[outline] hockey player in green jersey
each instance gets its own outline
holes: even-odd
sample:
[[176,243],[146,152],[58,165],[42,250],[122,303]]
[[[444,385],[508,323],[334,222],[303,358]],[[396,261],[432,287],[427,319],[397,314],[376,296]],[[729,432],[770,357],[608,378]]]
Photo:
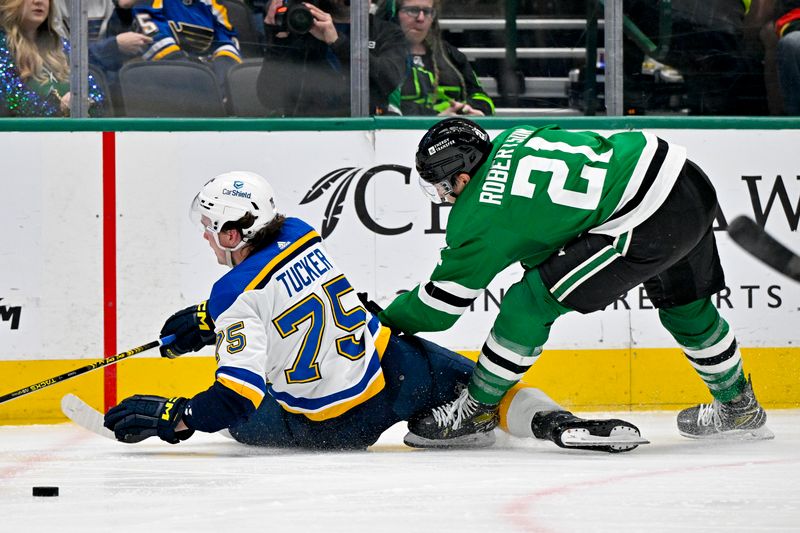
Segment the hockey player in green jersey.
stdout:
[[645,132],[624,132],[605,137],[593,132],[569,132],[554,126],[519,126],[506,130],[490,142],[488,134],[474,122],[455,117],[435,124],[422,138],[415,158],[421,184],[433,201],[452,203],[446,234],[446,245],[429,281],[397,297],[379,316],[382,323],[407,333],[444,330],[452,326],[497,273],[519,261],[525,272],[506,294],[467,388],[460,397],[409,423],[408,444],[421,447],[457,446],[475,442],[475,433],[491,439],[500,399],[538,359],[555,319],[572,310],[584,313],[600,310],[641,283],[658,311],[661,323],[675,339],[714,397],[712,402],[680,411],[677,422],[680,434],[694,438],[772,438],[772,434],[764,425],[767,417],[743,371],[741,357],[733,331],[711,303],[710,296],[724,288],[724,276],[711,227],[718,207],[715,190],[702,170],[686,158],[685,149]]

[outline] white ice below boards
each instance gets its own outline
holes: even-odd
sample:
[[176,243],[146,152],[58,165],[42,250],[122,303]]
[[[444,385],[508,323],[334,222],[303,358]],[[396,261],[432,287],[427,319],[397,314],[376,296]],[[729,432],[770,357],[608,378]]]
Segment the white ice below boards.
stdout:
[[[693,531],[800,531],[800,410],[769,410],[769,424],[777,437],[767,441],[695,441],[678,436],[673,412],[591,414],[624,418],[636,424],[651,443],[625,455],[561,449],[548,442],[515,439],[499,433],[497,445],[491,449],[446,451],[412,450],[401,444],[406,425],[400,424],[389,430],[369,452],[323,453],[249,448],[218,435],[196,434],[189,441],[173,446],[154,439],[130,446],[104,438],[73,425],[0,427],[0,531],[114,532],[213,531],[339,532],[412,531],[456,532]],[[33,486],[59,486],[59,497],[33,498]]]

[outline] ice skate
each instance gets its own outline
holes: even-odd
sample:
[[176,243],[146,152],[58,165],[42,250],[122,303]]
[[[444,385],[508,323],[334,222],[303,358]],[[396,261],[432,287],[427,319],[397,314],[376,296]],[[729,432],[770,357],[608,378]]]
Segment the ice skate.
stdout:
[[404,439],[405,445],[422,448],[477,448],[491,446],[495,441],[495,435],[492,431],[498,422],[498,407],[494,405],[488,405],[475,401],[465,388],[457,399],[434,409],[428,415],[409,421],[409,432]]
[[720,402],[715,399],[711,404],[702,404],[685,409],[678,414],[677,423],[680,434],[686,437],[698,439],[722,439],[761,440],[774,438],[774,434],[765,425],[767,417],[766,413],[755,397],[749,378],[746,387],[737,398],[729,402]]
[[538,438],[550,440],[560,447],[584,449],[614,453],[630,451],[642,444],[649,444],[647,440],[642,438],[637,427],[630,423],[617,419],[595,420],[578,418],[568,411],[553,411],[545,413],[537,413],[534,417],[531,424],[534,435]]

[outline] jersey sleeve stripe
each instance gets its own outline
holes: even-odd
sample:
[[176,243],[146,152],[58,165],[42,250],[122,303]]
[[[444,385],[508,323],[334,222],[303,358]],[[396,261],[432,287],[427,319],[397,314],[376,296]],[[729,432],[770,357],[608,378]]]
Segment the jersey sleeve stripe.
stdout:
[[[643,133],[645,144],[636,163],[624,192],[617,207],[617,211],[632,204],[631,200],[641,188],[647,174],[654,167],[659,168],[663,161],[663,156],[666,153],[658,154],[659,145],[657,137],[651,134]],[[615,211],[606,222],[613,219],[619,215]],[[656,173],[652,173],[653,180]]]
[[644,173],[639,186],[634,195],[611,216],[607,221],[612,221],[624,216],[634,210],[643,200],[645,196],[655,182],[664,163],[669,150],[669,146],[666,141],[656,138],[656,148],[652,158]]
[[244,291],[263,288],[269,281],[274,273],[281,268],[296,255],[317,243],[321,242],[321,237],[314,231],[310,231],[273,258],[255,277],[245,288]]
[[249,383],[222,375],[218,375],[217,380],[220,384],[231,390],[241,396],[249,400],[257,408],[263,399],[265,393],[256,389]]
[[469,304],[482,293],[482,289],[472,289],[451,281],[432,281],[433,285],[437,288],[446,292],[458,298],[461,298],[465,300],[469,300]]
[[[590,232],[615,236],[635,227],[651,216],[662,204],[672,189],[686,161],[686,151],[684,147],[672,144],[650,134],[644,134],[649,144],[644,150],[617,209],[604,223],[590,230]],[[646,159],[646,154],[651,146],[651,139],[654,139],[655,150],[650,160]],[[641,166],[643,161],[647,161],[647,167],[643,170]],[[631,188],[638,183],[638,189]],[[641,180],[637,175],[641,175]]]
[[468,307],[474,301],[475,296],[468,298],[463,298],[443,288],[442,284],[430,281],[425,286],[425,291],[432,297],[456,307]]
[[418,297],[422,303],[438,311],[453,315],[461,316],[471,304],[474,299],[464,299],[453,295],[435,286],[432,282],[428,282],[425,286],[419,286],[418,291]]
[[171,36],[157,41],[144,53],[142,57],[147,60],[158,60],[169,54],[180,50],[175,41]]

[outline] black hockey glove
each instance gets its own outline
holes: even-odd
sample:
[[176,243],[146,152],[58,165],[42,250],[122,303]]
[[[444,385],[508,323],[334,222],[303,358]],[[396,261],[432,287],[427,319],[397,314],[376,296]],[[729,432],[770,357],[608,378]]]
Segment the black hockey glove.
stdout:
[[361,293],[357,293],[357,296],[366,310],[375,315],[377,315],[384,310],[383,308],[373,300],[370,300],[368,294],[364,292],[359,292]]
[[207,311],[207,302],[203,302],[198,305],[191,306],[177,312],[167,319],[159,334],[162,338],[168,335],[175,335],[175,340],[170,344],[159,347],[162,357],[174,358],[192,351],[196,352],[205,346],[214,344],[216,339],[214,323]]
[[183,397],[168,398],[149,395],[135,395],[123,400],[120,404],[109,410],[104,419],[104,426],[115,433],[116,440],[127,443],[137,443],[150,437],[157,436],[168,443],[175,444],[190,437],[194,432],[193,428],[175,432],[175,428],[183,417],[188,399]]
[[[370,300],[368,294],[364,292],[361,292],[356,295],[366,310],[376,316],[383,312],[383,308],[373,300]],[[402,332],[388,326],[392,335],[399,335],[403,333]]]

